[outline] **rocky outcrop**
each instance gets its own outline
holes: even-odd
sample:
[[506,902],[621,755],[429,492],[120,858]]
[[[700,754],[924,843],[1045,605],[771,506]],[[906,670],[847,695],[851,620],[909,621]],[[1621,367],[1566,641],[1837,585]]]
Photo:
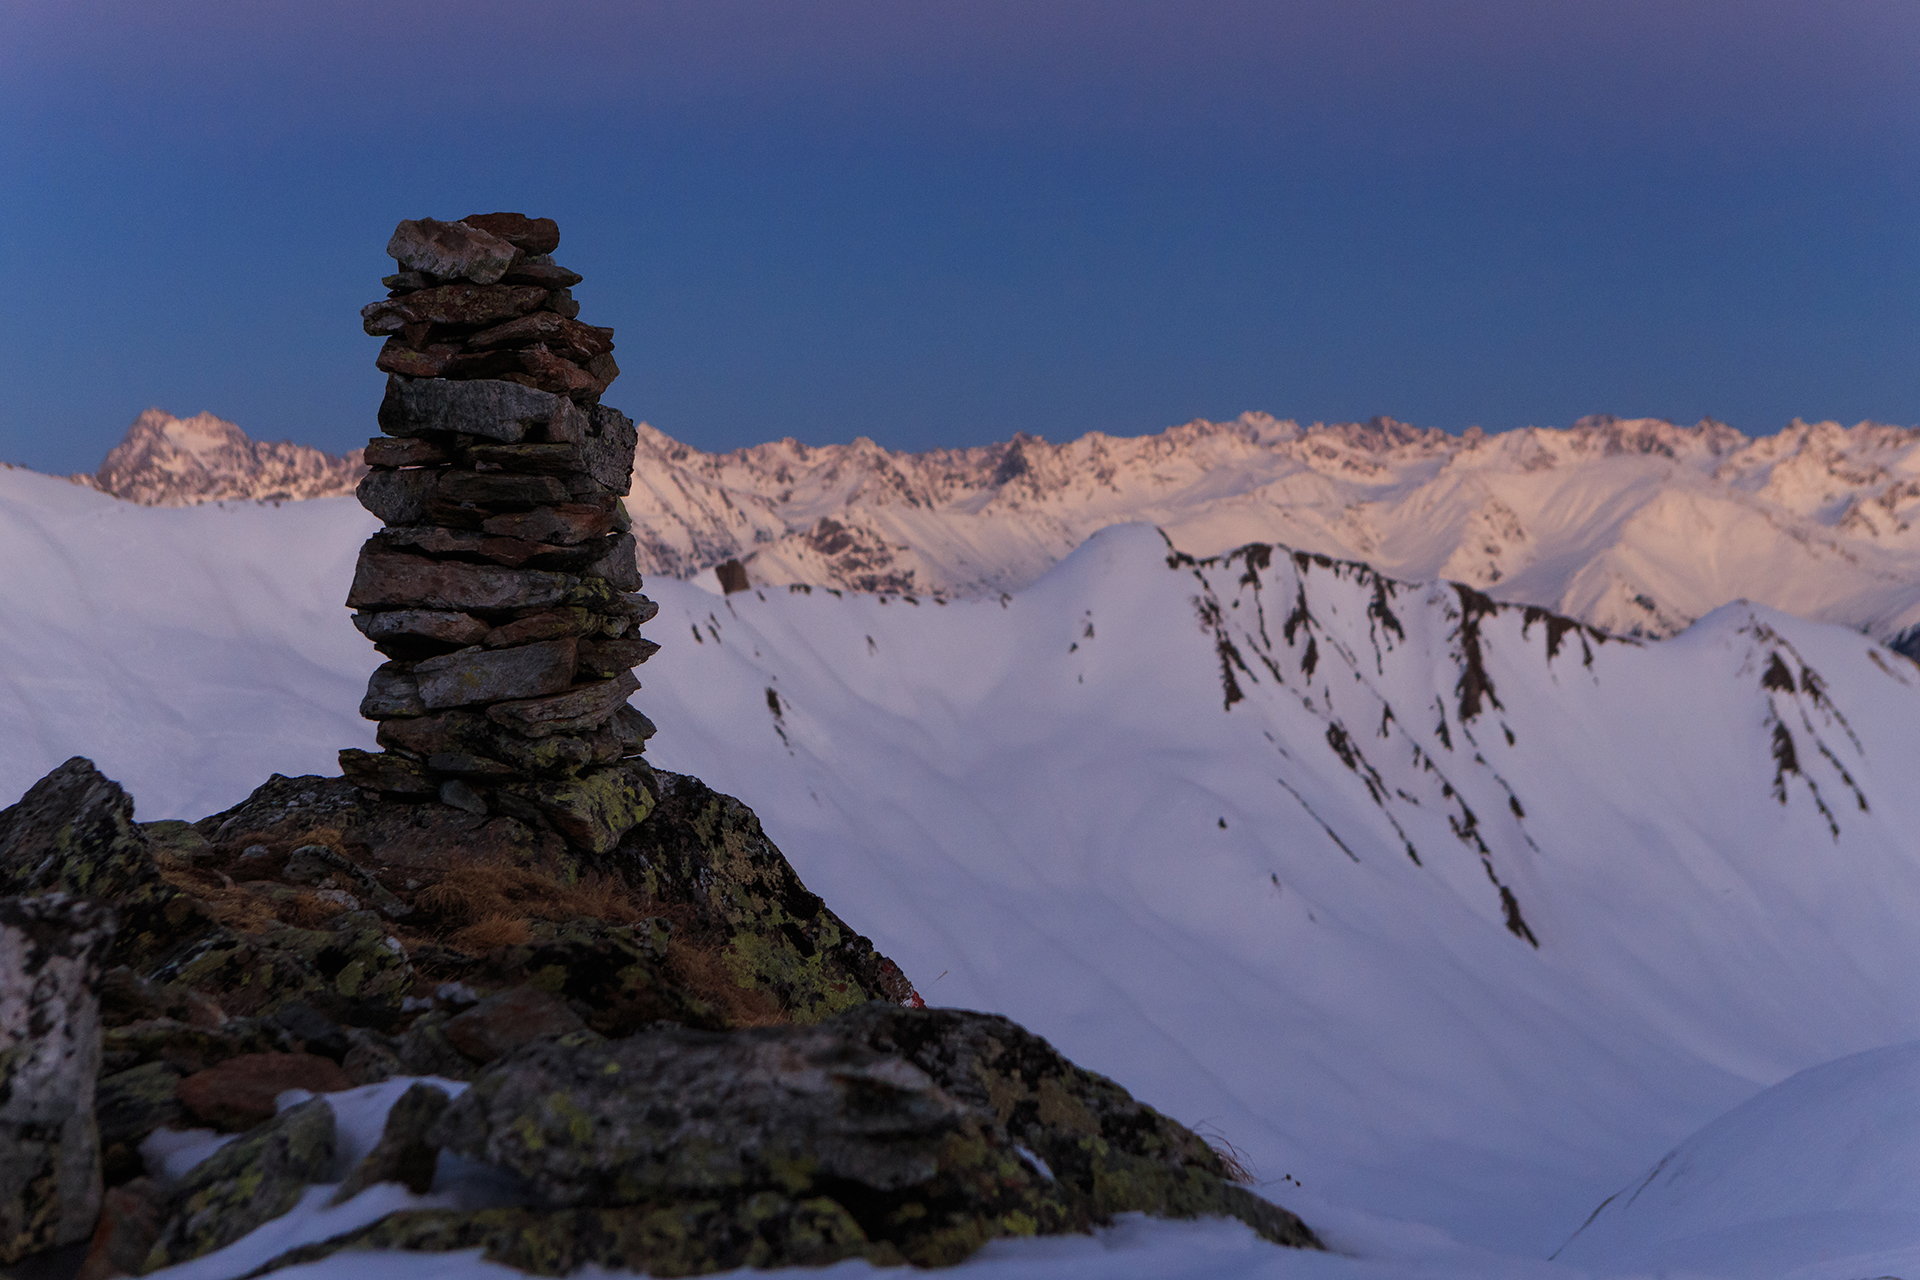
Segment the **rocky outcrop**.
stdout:
[[0,1170],[0,1263],[9,1264],[43,1250],[86,1240],[92,1234],[101,1199],[100,1145],[94,1111],[101,1047],[97,986],[101,962],[116,926],[112,909],[100,903],[56,893],[33,898],[0,898]]
[[[684,776],[656,774],[657,808],[600,856],[519,818],[387,797],[342,778],[274,778],[238,807],[195,823],[133,824],[131,799],[77,758],[0,815],[0,890],[86,886],[142,926],[107,955],[95,1107],[109,1197],[93,1247],[103,1274],[169,1265],[218,1248],[294,1205],[307,1185],[347,1178],[335,1198],[385,1180],[428,1189],[442,1151],[491,1166],[524,1192],[507,1208],[406,1212],[278,1260],[276,1267],[347,1248],[485,1249],[497,1262],[557,1275],[588,1263],[667,1275],[858,1258],[929,1265],[960,1260],[989,1238],[1085,1230],[1123,1212],[1239,1217],[1273,1241],[1312,1246],[1313,1235],[1292,1216],[1244,1190],[1205,1142],[1001,1017],[924,1008],[902,973],[804,887],[746,807]],[[463,1097],[416,1085],[389,1114],[383,1139],[353,1170],[336,1167],[332,1114],[323,1100],[273,1115],[273,1101],[293,1087],[321,1093],[407,1074],[473,1080]],[[174,1185],[151,1179],[138,1151],[155,1128],[211,1125],[243,1134]]]
[[395,798],[435,800],[477,816],[511,812],[592,854],[607,854],[656,800],[640,754],[654,727],[626,701],[638,686],[631,671],[658,647],[637,632],[656,609],[644,596],[623,496],[629,490],[636,432],[630,420],[598,399],[616,375],[611,331],[582,324],[569,288],[582,278],[551,261],[560,234],[553,221],[500,212],[449,222],[402,221],[387,248],[403,270],[386,278],[390,296],[362,311],[367,333],[390,336],[377,362],[390,378],[359,499],[388,526],[363,547],[348,601],[357,625],[389,660],[371,677],[362,713],[378,722],[381,752],[343,751],[341,767],[356,783]]
[[393,1214],[369,1228],[285,1255],[266,1271],[359,1247],[442,1251],[481,1247],[492,1260],[539,1274],[562,1275],[589,1264],[671,1277],[748,1266],[819,1265],[848,1257],[932,1267],[961,1261],[990,1239],[1088,1230],[1123,1212],[1238,1218],[1276,1244],[1319,1247],[1299,1218],[1235,1185],[1223,1160],[1193,1133],[1138,1103],[1112,1082],[1075,1067],[1043,1041],[1002,1017],[872,1003],[816,1025],[712,1033],[666,1028],[615,1041],[579,1034],[537,1042],[489,1067],[425,1132],[427,1144],[518,1174],[528,1192],[525,1206],[474,1212],[431,1210]]

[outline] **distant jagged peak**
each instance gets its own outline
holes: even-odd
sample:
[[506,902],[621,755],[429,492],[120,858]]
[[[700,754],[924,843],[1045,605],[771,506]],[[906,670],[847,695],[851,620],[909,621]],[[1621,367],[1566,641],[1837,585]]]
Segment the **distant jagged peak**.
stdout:
[[1751,444],[1750,438],[1723,422],[1707,417],[1691,427],[1684,427],[1664,419],[1650,417],[1620,418],[1610,414],[1592,414],[1578,418],[1565,434],[1581,443],[1598,442],[1607,455],[1630,454],[1661,455],[1678,459],[1703,456],[1720,457],[1733,453]]
[[186,506],[216,500],[284,501],[350,493],[366,470],[360,449],[340,456],[288,441],[256,442],[235,424],[205,411],[183,420],[157,407],[142,411],[93,476],[74,479],[123,500],[151,506]]

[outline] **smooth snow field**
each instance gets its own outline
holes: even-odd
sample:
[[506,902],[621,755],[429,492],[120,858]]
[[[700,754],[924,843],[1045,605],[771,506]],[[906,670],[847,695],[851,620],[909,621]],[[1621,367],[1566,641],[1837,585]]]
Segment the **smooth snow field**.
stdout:
[[[1006,1012],[1171,1115],[1242,1151],[1269,1196],[1306,1217],[1337,1254],[1279,1251],[1231,1224],[1123,1221],[1098,1238],[998,1244],[960,1270],[984,1276],[1788,1276],[1845,1280],[1920,1274],[1920,1211],[1909,1204],[1920,1157],[1920,908],[1920,668],[1843,629],[1736,604],[1657,644],[1616,642],[1437,584],[1392,584],[1357,566],[1255,552],[1222,563],[1176,564],[1151,526],[1108,529],[1020,594],[951,603],[770,588],[722,598],[685,582],[649,583],[662,608],[636,703],[661,725],[650,756],[748,801],[809,885],[902,965],[930,1002]],[[138,508],[42,476],[6,469],[0,488],[0,800],[9,800],[70,754],[87,754],[135,795],[141,819],[201,816],[237,801],[270,773],[332,772],[336,749],[372,744],[356,703],[377,657],[341,608],[359,541],[377,526],[351,499],[173,509]],[[235,1277],[294,1242],[342,1231],[405,1192],[387,1186],[331,1211],[317,1191],[300,1211],[181,1273]],[[357,1256],[296,1270],[344,1277],[498,1273],[473,1257]],[[347,1127],[377,1132],[383,1102],[335,1096]]]

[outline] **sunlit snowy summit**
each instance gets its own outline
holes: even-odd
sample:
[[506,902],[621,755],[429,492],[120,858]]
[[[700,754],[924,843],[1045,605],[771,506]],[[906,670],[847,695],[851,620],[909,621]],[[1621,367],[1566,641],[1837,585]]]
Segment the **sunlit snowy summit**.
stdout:
[[1752,438],[1716,421],[1685,427],[1654,419],[1585,418],[1570,428],[1453,435],[1389,420],[1307,427],[1252,412],[1230,422],[1195,421],[1151,436],[1123,438],[1094,433],[1059,446],[1024,434],[997,445],[911,454],[884,450],[869,440],[815,448],[790,439],[723,454],[704,454],[643,425],[631,508],[642,531],[643,569],[683,577],[737,556],[753,582],[952,595],[1017,589],[1031,582],[1099,529],[1131,520],[1159,524],[1181,550],[1205,557],[1258,539],[1363,562],[1402,580],[1459,580],[1506,601],[1543,605],[1621,635],[1668,636],[1726,602],[1744,598],[1896,640],[1920,623],[1920,429],[1795,422],[1776,435]]
[[205,412],[182,420],[158,408],[148,408],[135,419],[121,443],[111,450],[96,473],[71,476],[76,482],[126,500],[149,506],[185,506],[225,499],[276,501],[315,498],[350,493],[366,469],[359,449],[335,456],[313,447],[285,441],[255,441],[236,425]]

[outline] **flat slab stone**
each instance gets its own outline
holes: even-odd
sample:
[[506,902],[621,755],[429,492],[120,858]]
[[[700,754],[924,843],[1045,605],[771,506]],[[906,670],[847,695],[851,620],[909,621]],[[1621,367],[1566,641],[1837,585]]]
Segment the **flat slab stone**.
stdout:
[[449,381],[437,378],[413,379],[391,375],[379,413],[379,426],[388,436],[411,437],[433,432],[462,433],[510,443],[518,442],[559,416],[563,431],[575,430],[571,423],[585,416],[569,399],[513,382],[488,379]]
[[363,477],[356,488],[356,496],[363,507],[390,526],[409,526],[419,524],[425,518],[428,502],[434,491],[439,471],[420,468],[404,470],[373,470]]
[[429,218],[400,221],[385,251],[404,268],[424,272],[443,279],[466,279],[478,284],[492,284],[499,281],[520,251],[510,242],[485,229],[463,222],[445,222]]
[[347,602],[349,608],[413,608],[456,611],[536,608],[563,603],[579,580],[572,575],[544,571],[436,561],[414,556],[369,552],[363,548]]
[[604,724],[640,685],[630,671],[606,681],[576,687],[566,692],[542,698],[497,703],[487,708],[487,716],[496,723],[533,738],[587,731]]
[[462,706],[536,697],[563,692],[573,681],[577,657],[577,640],[568,637],[493,649],[471,648],[417,662],[413,671],[426,709],[436,711]]
[[502,239],[529,255],[551,254],[560,244],[560,233],[556,220],[549,218],[531,218],[518,212],[502,212],[468,215],[461,220],[464,225],[482,230]]
[[507,537],[564,545],[576,544],[611,533],[616,516],[608,507],[592,504],[571,503],[519,513],[497,515],[484,520],[482,527],[486,532]]
[[547,301],[551,291],[538,286],[456,283],[446,284],[371,303],[362,309],[364,332],[374,336],[397,334],[411,324],[473,328],[488,327],[536,310]]
[[489,624],[466,613],[434,610],[400,609],[377,613],[359,613],[354,616],[354,624],[369,640],[420,639],[467,646],[478,643],[490,633]]

